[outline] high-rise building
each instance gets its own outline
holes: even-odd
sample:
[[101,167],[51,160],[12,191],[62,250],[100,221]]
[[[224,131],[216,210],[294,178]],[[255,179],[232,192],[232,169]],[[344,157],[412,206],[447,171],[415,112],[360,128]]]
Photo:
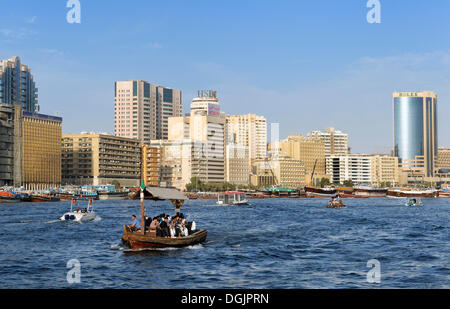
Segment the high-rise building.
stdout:
[[252,114],[247,115],[234,115],[226,117],[226,130],[227,134],[226,141],[227,144],[236,144],[248,147],[249,151],[249,160],[262,159],[267,158],[267,121],[265,117]]
[[99,185],[110,184],[114,181],[118,181],[121,186],[139,186],[141,177],[141,150],[139,140],[114,136],[113,135],[89,133],[83,133],[79,134],[70,134],[62,136],[62,154],[60,151],[60,156],[62,156],[62,180],[63,184],[85,185]]
[[24,111],[31,112],[39,111],[37,89],[32,75],[28,66],[21,64],[20,58],[16,56],[6,60],[0,60],[0,103],[4,103],[12,105],[19,104]]
[[[20,184],[27,189],[45,189],[51,187],[58,187],[61,183],[61,147],[62,125],[62,118],[53,116],[23,111],[20,119],[15,120],[15,127],[20,120],[21,132],[21,145],[20,149],[21,155],[21,167],[16,165],[16,169],[21,169],[20,177]],[[16,111],[15,115],[20,115],[18,112],[20,106],[16,104]]]
[[[393,94],[394,142],[394,155],[399,158],[399,163],[403,171],[410,171],[411,173],[420,174],[424,177],[433,177],[437,170],[438,145],[437,124],[437,95],[433,92],[428,91],[424,92],[396,92]],[[418,180],[420,183],[420,175]]]
[[140,80],[135,80],[131,81],[119,81],[115,83],[115,135],[117,136],[137,139],[144,143],[148,144],[152,140],[163,139],[167,139],[169,130],[168,121],[168,117],[177,117],[182,116],[182,98],[181,91],[153,84]]
[[13,185],[14,173],[14,109],[13,105],[5,104],[0,103],[0,186],[9,185]]
[[349,152],[348,139],[348,135],[340,131],[333,128],[326,128],[323,132],[319,131],[314,131],[307,134],[307,137],[315,137],[320,139],[323,141],[325,149],[325,157],[336,155],[347,155]]
[[169,118],[169,141],[179,144],[192,144],[191,151],[189,152],[192,157],[185,162],[191,162],[180,167],[185,171],[190,170],[184,174],[194,177],[198,177],[203,182],[223,182],[225,179],[225,126],[226,120],[224,114],[220,112],[220,106],[215,91],[199,91],[200,97],[194,99],[191,106],[193,110],[190,114],[184,117],[173,117]]

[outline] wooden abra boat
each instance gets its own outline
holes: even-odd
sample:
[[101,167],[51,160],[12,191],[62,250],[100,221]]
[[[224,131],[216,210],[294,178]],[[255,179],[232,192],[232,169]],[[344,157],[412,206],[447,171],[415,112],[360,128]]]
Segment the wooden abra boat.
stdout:
[[188,236],[176,238],[163,237],[159,237],[154,235],[147,235],[139,233],[133,232],[126,226],[124,226],[124,233],[122,236],[122,240],[129,248],[134,249],[149,249],[156,248],[179,247],[184,247],[193,245],[198,244],[205,241],[207,236],[207,230],[201,229]]
[[145,215],[144,200],[144,191],[151,196],[151,200],[170,200],[176,209],[176,214],[180,213],[180,209],[186,199],[185,195],[175,189],[169,188],[150,187],[146,189],[143,183],[141,187],[140,199],[141,201],[141,230],[134,232],[128,226],[124,226],[124,232],[122,236],[122,241],[129,249],[146,249],[175,247],[176,248],[189,246],[201,243],[205,241],[207,236],[207,231],[203,229],[192,231],[189,236],[178,237],[174,238],[168,237],[158,237],[154,231],[145,230],[145,223],[144,219]]

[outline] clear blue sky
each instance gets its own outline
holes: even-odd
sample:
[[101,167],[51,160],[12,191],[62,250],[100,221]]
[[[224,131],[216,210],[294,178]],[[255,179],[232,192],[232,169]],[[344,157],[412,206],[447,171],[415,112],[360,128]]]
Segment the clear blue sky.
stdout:
[[388,152],[392,146],[392,91],[432,90],[439,94],[439,146],[450,146],[450,123],[445,120],[450,113],[450,0],[418,1],[381,0],[381,24],[368,24],[366,0],[295,0],[291,1],[243,0],[181,0],[177,1],[121,0],[80,0],[82,7],[81,24],[67,24],[66,19],[66,0],[31,1],[27,0],[1,0],[0,27],[0,58],[20,56],[23,62],[31,67],[39,89],[41,112],[63,116],[63,133],[74,133],[87,130],[113,132],[113,110],[114,80],[140,79],[182,90],[185,113],[197,89],[217,89],[223,111],[229,114],[254,113],[265,116],[269,122],[280,122],[281,137],[296,133],[305,134],[312,130],[333,126],[349,134],[352,152]]

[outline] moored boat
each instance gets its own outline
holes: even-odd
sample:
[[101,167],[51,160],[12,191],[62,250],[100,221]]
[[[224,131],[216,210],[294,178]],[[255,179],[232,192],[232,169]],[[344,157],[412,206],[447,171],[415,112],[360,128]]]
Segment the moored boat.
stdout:
[[310,187],[306,186],[308,187],[305,187],[306,197],[323,198],[332,198],[337,196],[339,191],[335,188],[331,187],[320,188]]
[[388,190],[387,188],[376,188],[368,186],[358,186],[354,188],[354,194],[357,196],[365,196],[373,198],[374,197],[386,197]]
[[428,198],[433,198],[438,197],[439,193],[437,190],[429,189],[431,190],[418,190],[398,189],[389,189],[387,193],[387,197],[392,198],[411,198],[415,197]]

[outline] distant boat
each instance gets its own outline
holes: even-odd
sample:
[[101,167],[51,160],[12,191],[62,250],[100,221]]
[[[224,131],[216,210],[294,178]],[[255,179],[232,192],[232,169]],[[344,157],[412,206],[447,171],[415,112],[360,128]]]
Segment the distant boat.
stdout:
[[247,205],[249,204],[244,192],[223,192],[218,194],[218,198],[217,203],[219,205]]
[[308,197],[321,198],[330,198],[337,197],[338,193],[337,189],[332,187],[318,188],[310,187],[306,186],[308,187],[305,187],[306,196]]
[[406,204],[406,206],[412,207],[417,206],[422,206],[422,203],[420,198],[409,198]]
[[60,197],[53,194],[44,193],[41,193],[37,194],[32,194],[31,197],[31,201],[34,202],[58,202],[60,201]]

